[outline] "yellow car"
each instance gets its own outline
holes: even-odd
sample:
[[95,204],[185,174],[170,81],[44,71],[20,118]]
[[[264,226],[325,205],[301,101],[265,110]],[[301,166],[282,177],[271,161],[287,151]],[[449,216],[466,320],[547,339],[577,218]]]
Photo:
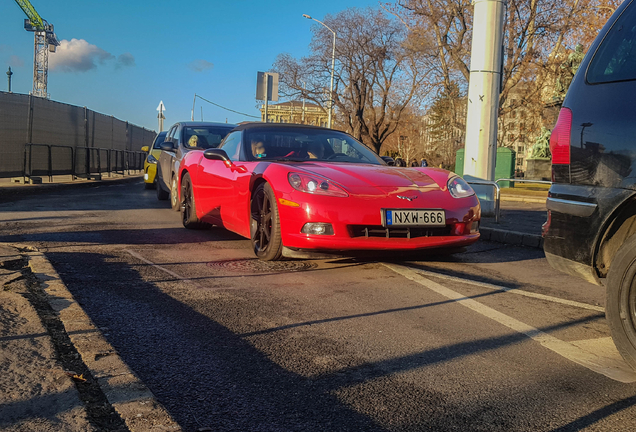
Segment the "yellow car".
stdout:
[[156,186],[156,181],[157,163],[162,150],[158,147],[164,142],[167,132],[165,131],[158,134],[154,141],[151,149],[147,146],[142,147],[141,150],[145,152],[149,152],[144,162],[144,184],[146,189],[154,189]]

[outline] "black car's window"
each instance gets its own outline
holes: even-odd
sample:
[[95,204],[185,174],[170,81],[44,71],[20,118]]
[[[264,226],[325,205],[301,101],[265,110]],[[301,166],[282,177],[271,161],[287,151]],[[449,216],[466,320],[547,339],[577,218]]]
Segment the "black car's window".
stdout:
[[188,126],[184,128],[184,133],[183,137],[184,141],[184,146],[190,148],[196,147],[205,149],[212,148],[217,148],[223,139],[232,129],[231,127],[207,126],[201,125],[203,126]]
[[220,148],[224,150],[228,156],[233,162],[239,159],[240,155],[241,132],[239,130],[228,135],[227,137],[220,147]]
[[178,147],[180,140],[181,130],[182,129],[177,126],[176,125],[172,133],[172,137],[171,141],[174,143],[176,147]]
[[338,131],[327,129],[318,129],[298,127],[265,127],[245,130],[244,150],[249,160],[288,160],[301,161],[308,160],[359,163],[366,163],[382,165],[385,163],[374,152],[348,135]]
[[587,81],[591,84],[604,83],[631,80],[636,80],[636,4],[631,4],[623,13],[612,26],[605,38],[597,50],[591,62],[587,75]]
[[176,126],[173,126],[168,132],[165,140],[167,141],[171,141],[172,139],[172,137],[176,129]]
[[159,149],[161,144],[163,143],[166,137],[167,133],[168,132],[160,132],[155,139],[152,149]]

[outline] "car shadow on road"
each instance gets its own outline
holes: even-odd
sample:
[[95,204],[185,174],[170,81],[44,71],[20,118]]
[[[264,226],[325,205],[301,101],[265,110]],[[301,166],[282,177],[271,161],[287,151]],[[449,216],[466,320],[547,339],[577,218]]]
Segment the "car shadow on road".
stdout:
[[[140,277],[139,273],[125,263],[115,262],[116,256],[87,253],[66,253],[52,252],[48,257],[73,295],[125,361],[150,389],[185,431],[209,427],[213,430],[280,431],[308,430],[317,431],[384,431],[373,420],[351,409],[334,395],[316,392],[311,379],[299,376],[278,365],[244,339],[236,335],[212,318],[165,293]],[[203,301],[200,305],[203,310],[216,306]]]
[[[605,406],[579,418],[567,424],[552,430],[552,432],[571,432],[582,431],[604,419],[621,412],[629,408],[636,406],[636,396],[632,396],[620,400]],[[626,430],[631,429],[628,426]],[[633,425],[633,421],[629,422]],[[620,425],[621,429],[624,425]]]
[[[93,253],[66,253],[54,252],[46,254],[71,292],[125,361],[145,383],[186,431],[208,427],[214,430],[355,431],[395,430],[395,424],[401,424],[401,429],[466,430],[466,426],[494,430],[513,430],[522,425],[539,429],[547,425],[531,413],[553,410],[556,396],[546,397],[544,388],[532,388],[525,394],[522,383],[515,390],[518,401],[511,395],[505,398],[481,396],[477,399],[449,402],[439,390],[424,383],[416,385],[399,379],[405,373],[529,342],[528,336],[516,333],[467,341],[378,361],[359,360],[359,364],[346,367],[337,364],[316,375],[312,356],[305,357],[294,349],[293,332],[278,332],[268,341],[287,350],[287,362],[310,362],[293,368],[307,371],[302,375],[282,365],[257,347],[257,321],[253,321],[253,306],[245,296],[206,296],[178,285],[160,288],[144,279],[138,271],[118,256]],[[547,384],[554,380],[577,386],[582,384],[573,378],[581,369],[566,363],[542,378]],[[547,333],[603,319],[603,314],[594,313],[582,318],[540,328]],[[389,379],[388,387],[378,387],[376,400],[350,399],[360,386],[372,386]],[[524,406],[524,412],[496,421],[483,414],[509,412],[511,403]],[[350,351],[337,340],[320,341],[325,353]],[[409,402],[420,406],[421,413],[405,413],[401,407],[405,395],[422,399]],[[571,388],[566,391],[571,399],[590,401],[593,396],[582,390],[574,395]],[[233,331],[221,321],[230,320],[245,331]],[[449,303],[445,301],[417,306],[423,308]],[[393,405],[375,410],[368,405]],[[392,313],[402,311],[397,309],[377,312]],[[610,413],[600,410],[595,418]],[[360,394],[369,398],[367,388]],[[348,316],[341,319],[359,318],[363,316]]]
[[138,245],[180,244],[227,241],[245,241],[245,238],[223,229],[215,228],[208,230],[194,231],[183,228],[131,229],[101,229],[97,228],[93,230],[63,231],[49,232],[43,231],[15,234],[0,234],[0,242],[13,243],[51,243],[117,245],[123,244]]

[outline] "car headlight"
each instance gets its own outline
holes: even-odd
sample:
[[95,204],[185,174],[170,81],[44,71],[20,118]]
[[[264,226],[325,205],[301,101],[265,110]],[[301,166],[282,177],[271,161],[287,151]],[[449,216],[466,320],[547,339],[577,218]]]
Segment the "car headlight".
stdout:
[[158,162],[158,160],[151,154],[149,154],[147,158],[147,162],[150,164],[157,164]]
[[448,180],[447,186],[450,193],[454,198],[463,198],[471,196],[475,194],[474,190],[470,186],[465,180],[458,176],[454,176]]
[[317,176],[304,174],[305,173],[295,173],[293,172],[288,174],[288,180],[291,186],[295,189],[302,192],[319,195],[323,195],[339,197],[349,197],[348,193],[342,188],[338,186],[326,179]]

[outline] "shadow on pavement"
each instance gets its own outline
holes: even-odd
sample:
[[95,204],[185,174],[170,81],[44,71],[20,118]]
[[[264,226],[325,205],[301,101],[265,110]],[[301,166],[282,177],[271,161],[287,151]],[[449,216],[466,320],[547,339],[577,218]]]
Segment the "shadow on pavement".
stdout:
[[[103,229],[57,232],[32,232],[23,234],[7,235],[0,235],[0,242],[15,243],[27,242],[40,243],[71,243],[109,245],[150,245],[200,243],[210,241],[237,241],[246,239],[229,231],[215,227],[208,230],[194,231],[183,228],[137,229]],[[95,223],[96,227],[100,224]]]
[[[281,431],[364,431],[431,429],[436,430],[466,430],[472,428],[494,430],[512,430],[523,424],[526,431],[547,425],[531,413],[551,410],[558,394],[545,399],[544,388],[526,389],[521,385],[514,389],[517,394],[498,398],[481,395],[473,400],[469,395],[462,396],[461,403],[447,401],[441,391],[425,383],[413,384],[399,378],[400,374],[530,341],[526,336],[516,333],[464,342],[375,362],[358,359],[361,364],[349,366],[337,365],[317,375],[311,363],[300,367],[308,372],[303,376],[285,368],[254,346],[254,336],[265,333],[254,330],[252,321],[240,321],[240,316],[252,314],[244,296],[223,295],[203,297],[201,292],[178,286],[161,290],[116,256],[90,253],[54,253],[46,254],[74,296],[122,357],[186,431],[209,427],[215,430]],[[582,372],[576,366],[560,363],[553,376],[541,376],[545,381],[575,381],[565,375]],[[584,318],[541,328],[545,333],[602,319],[603,314],[592,314]],[[324,349],[324,354],[348,350],[337,341],[321,339],[315,350]],[[533,403],[513,417],[495,419],[484,414],[500,415],[528,402],[524,398]],[[238,319],[246,331],[234,332],[219,323],[220,319]],[[281,346],[297,343],[289,333],[270,341]],[[418,412],[408,414],[400,412],[403,403],[419,405]],[[567,393],[572,399],[585,399],[589,396],[581,389]],[[316,324],[362,317],[363,314],[315,321]],[[383,404],[394,405],[397,413],[379,407]],[[400,312],[402,308],[373,312],[377,314]],[[415,307],[426,308],[448,303],[444,301]],[[275,331],[311,324],[300,324],[271,329]],[[360,400],[357,391],[366,399],[374,395],[375,400]],[[311,358],[301,356],[294,361],[304,362]],[[369,405],[378,405],[378,410],[369,412]],[[390,379],[390,383],[384,386],[379,384]],[[601,409],[596,417],[606,414]]]

